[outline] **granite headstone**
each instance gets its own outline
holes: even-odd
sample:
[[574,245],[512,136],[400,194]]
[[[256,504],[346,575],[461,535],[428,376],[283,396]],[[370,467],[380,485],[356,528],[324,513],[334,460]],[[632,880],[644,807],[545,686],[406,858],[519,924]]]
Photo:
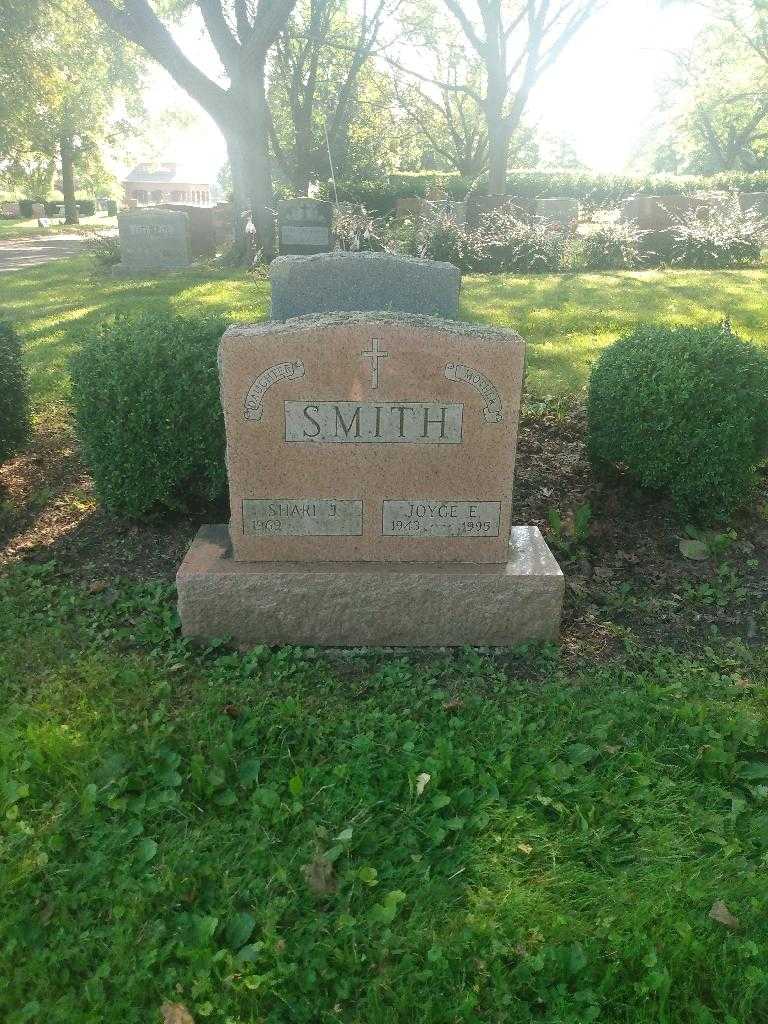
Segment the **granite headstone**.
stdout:
[[557,636],[564,588],[563,575],[536,528],[510,527],[513,472],[524,356],[524,341],[512,331],[401,313],[347,312],[228,329],[219,348],[219,367],[226,432],[231,524],[202,528],[177,574],[179,608],[185,636],[231,635],[240,643],[289,642],[339,646],[504,644]]
[[458,268],[449,263],[381,253],[337,253],[308,256],[279,257],[270,264],[271,300],[271,319],[278,320],[320,312],[378,310],[425,314],[451,318],[458,317],[458,301],[461,275]]
[[331,249],[331,227],[334,209],[330,203],[309,198],[296,198],[279,202],[277,212],[278,244],[281,255],[302,255],[327,252]]
[[117,274],[125,273],[177,269],[189,266],[192,258],[189,219],[186,213],[156,208],[139,209],[118,213],[118,221],[121,261],[114,269]]

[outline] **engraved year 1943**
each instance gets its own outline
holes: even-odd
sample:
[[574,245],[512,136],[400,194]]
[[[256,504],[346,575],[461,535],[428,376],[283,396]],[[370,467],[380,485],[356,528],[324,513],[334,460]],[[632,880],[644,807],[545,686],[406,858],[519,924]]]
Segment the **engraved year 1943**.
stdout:
[[499,536],[501,502],[452,500],[404,499],[400,500],[388,500],[383,503],[382,528],[383,535],[420,538],[449,537],[495,537]]

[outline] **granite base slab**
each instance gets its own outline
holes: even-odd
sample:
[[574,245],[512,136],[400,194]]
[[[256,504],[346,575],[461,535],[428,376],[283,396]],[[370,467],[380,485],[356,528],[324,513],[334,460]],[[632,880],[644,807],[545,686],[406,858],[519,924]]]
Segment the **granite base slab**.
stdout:
[[557,640],[564,592],[564,576],[537,527],[513,527],[509,561],[500,564],[328,562],[235,562],[231,557],[227,525],[207,525],[200,529],[177,574],[178,605],[184,636],[206,638],[229,636],[241,644],[280,643],[319,646],[505,646],[533,640]]

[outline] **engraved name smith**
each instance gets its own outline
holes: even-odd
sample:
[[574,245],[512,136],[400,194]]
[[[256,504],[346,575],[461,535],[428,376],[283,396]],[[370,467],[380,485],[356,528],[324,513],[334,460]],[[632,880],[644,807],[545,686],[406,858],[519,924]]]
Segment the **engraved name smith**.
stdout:
[[329,443],[392,443],[457,444],[462,443],[463,404],[433,402],[379,402],[329,401],[306,402],[285,401],[285,439],[290,442]]

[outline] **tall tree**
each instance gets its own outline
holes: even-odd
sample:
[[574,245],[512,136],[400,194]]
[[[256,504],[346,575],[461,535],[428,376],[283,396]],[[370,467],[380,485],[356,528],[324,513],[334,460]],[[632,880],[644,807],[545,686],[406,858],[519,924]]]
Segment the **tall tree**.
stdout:
[[664,83],[661,90],[663,119],[658,132],[661,138],[655,155],[655,169],[707,174],[732,170],[754,171],[768,166],[768,62],[764,62],[752,45],[729,25],[719,24],[703,31],[690,50],[675,54],[675,70]]
[[348,0],[300,0],[274,47],[268,96],[272,113],[271,138],[276,160],[299,194],[306,194],[309,181],[318,176],[328,178],[329,169],[328,150],[337,171],[345,167],[351,127],[360,112],[363,73],[373,74],[369,60],[376,47],[383,24],[399,7],[403,0],[366,0],[352,13]]
[[110,27],[141,47],[165,69],[171,76],[216,122],[226,141],[230,160],[236,213],[250,207],[261,247],[270,256],[274,248],[272,213],[272,179],[269,140],[269,117],[266,92],[266,71],[268,55],[287,23],[298,0],[185,0],[171,6],[176,10],[197,7],[228,80],[224,85],[207,74],[186,55],[173,37],[167,23],[146,0],[85,0]]
[[[444,89],[429,91],[419,83],[405,80],[399,75],[394,78],[395,95],[400,112],[401,138],[409,138],[417,160],[414,170],[426,168],[458,172],[463,178],[476,179],[488,172],[488,136],[484,117],[474,98],[466,93]],[[539,150],[536,134],[530,126],[521,123],[511,138],[508,156],[509,166],[520,167],[534,166],[537,162]],[[449,68],[441,76],[448,82],[457,83],[458,68]],[[478,69],[463,69],[475,83],[479,82]]]
[[[421,139],[421,159],[440,164],[443,168],[458,171],[461,176],[469,179],[481,176],[488,168],[488,135],[481,111],[474,97],[470,93],[451,88],[437,89],[433,95],[416,82],[405,80],[399,75],[394,77],[394,87],[398,105],[402,112],[404,124],[413,126],[413,134]],[[441,77],[452,86],[456,86],[460,80],[459,76],[466,73],[469,82],[476,88],[480,83],[477,68],[461,69],[453,66],[441,71]]]
[[[431,75],[409,69],[415,77],[438,84],[441,89],[464,93],[471,97],[483,113],[488,138],[489,188],[492,193],[504,192],[511,139],[519,127],[535,85],[556,60],[586,22],[611,0],[441,0],[443,8],[449,13],[482,68],[484,78],[479,87],[467,81],[457,84],[440,80]],[[432,17],[430,36],[422,32],[423,43],[432,44],[439,27],[439,18]]]
[[103,147],[119,134],[120,122],[113,117],[115,103],[120,99],[127,110],[137,114],[140,65],[137,52],[103,25],[79,0],[0,0],[0,20],[5,34],[0,52],[0,152],[4,180],[29,192],[46,193],[51,189],[57,165],[60,171],[67,223],[77,223],[78,217],[75,195],[76,180],[103,181],[106,176],[101,158]]

